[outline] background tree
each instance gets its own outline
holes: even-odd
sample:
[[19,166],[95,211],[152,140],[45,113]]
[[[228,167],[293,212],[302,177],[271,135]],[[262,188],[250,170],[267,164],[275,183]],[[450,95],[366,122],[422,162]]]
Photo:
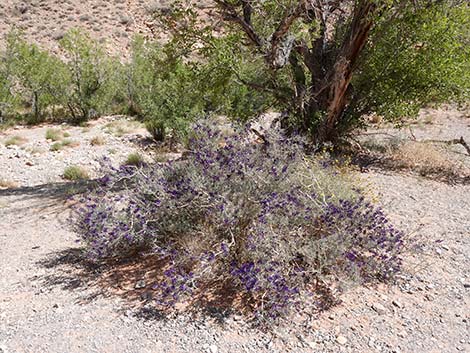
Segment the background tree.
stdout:
[[[275,103],[275,108],[286,112],[285,126],[310,133],[316,143],[335,141],[343,134],[358,124],[363,114],[376,112],[392,118],[405,114],[415,114],[424,103],[466,99],[469,95],[470,80],[469,67],[470,7],[463,1],[442,0],[431,1],[385,0],[213,0],[214,10],[209,12],[208,20],[197,21],[201,16],[194,11],[190,1],[175,3],[173,9],[161,16],[166,29],[171,32],[183,55],[201,53],[210,59],[215,55],[214,43],[225,40],[233,44],[224,50],[224,55],[231,58],[231,72],[238,83],[270,95]],[[240,54],[244,62],[257,63],[259,76],[255,81],[245,78],[240,69]]]
[[78,29],[73,29],[68,32],[60,42],[61,49],[63,49],[66,57],[65,62],[67,67],[70,83],[68,88],[66,104],[73,121],[77,123],[85,121],[106,111],[113,106],[113,100],[118,89],[115,85],[120,83],[118,76],[121,72],[119,63],[111,57],[107,56],[103,48],[87,34],[79,31]]
[[2,66],[0,76],[4,77],[3,85],[0,77],[0,87],[3,87],[5,100],[0,99],[4,101],[6,105],[10,105],[14,102],[23,102],[30,107],[29,122],[34,123],[41,122],[44,118],[46,107],[53,107],[60,104],[63,100],[64,94],[67,88],[67,75],[65,65],[57,58],[33,44],[27,42],[20,33],[13,31],[7,36],[7,47]]

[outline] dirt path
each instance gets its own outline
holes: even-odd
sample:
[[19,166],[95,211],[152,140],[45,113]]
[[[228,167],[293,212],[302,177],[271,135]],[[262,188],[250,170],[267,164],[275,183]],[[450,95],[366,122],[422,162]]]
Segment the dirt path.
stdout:
[[410,176],[373,171],[360,176],[371,184],[381,203],[394,221],[408,233],[420,237],[424,245],[406,258],[407,269],[397,286],[354,289],[342,297],[343,303],[311,320],[294,322],[277,329],[272,333],[264,333],[250,328],[237,315],[226,318],[213,311],[198,319],[185,315],[163,317],[143,300],[137,301],[139,305],[131,306],[124,296],[112,295],[99,286],[100,270],[91,268],[85,270],[75,238],[67,226],[70,185],[57,180],[44,184],[0,190],[0,352],[259,352],[470,352],[470,185],[451,185]]

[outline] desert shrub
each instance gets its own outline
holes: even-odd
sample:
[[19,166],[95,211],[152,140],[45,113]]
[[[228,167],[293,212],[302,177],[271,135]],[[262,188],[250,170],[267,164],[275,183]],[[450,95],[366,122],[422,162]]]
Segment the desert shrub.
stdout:
[[374,112],[387,119],[393,121],[403,117],[415,117],[424,105],[451,102],[464,102],[470,98],[470,52],[468,43],[470,43],[470,11],[468,5],[451,6],[445,1],[417,13],[410,11],[388,23],[380,23],[372,34],[376,41],[376,45],[371,46],[366,50],[360,72],[353,81],[355,93],[349,111],[351,119],[358,119],[363,113]]
[[118,81],[115,76],[118,71],[119,63],[106,55],[102,47],[88,35],[76,29],[68,32],[60,42],[61,47],[65,52],[66,58],[66,62],[71,78],[71,83],[68,94],[67,106],[76,124],[94,117],[110,108],[113,104],[115,85]]
[[68,180],[75,181],[81,180],[90,178],[88,173],[83,167],[77,166],[73,165],[75,166],[69,166],[64,169],[63,178]]
[[13,91],[13,97],[9,99],[10,103],[14,100],[22,102],[31,107],[30,122],[35,123],[42,121],[46,115],[45,107],[63,104],[66,90],[70,78],[63,62],[33,44],[29,44],[18,32],[12,31],[7,37],[7,47],[5,55],[5,60],[8,67],[8,79],[10,83],[9,89]]
[[141,117],[149,131],[155,139],[160,141],[164,139],[169,132],[175,135],[185,134],[191,121],[201,113],[203,105],[200,91],[196,89],[197,81],[197,66],[183,62],[183,58],[177,57],[166,51],[156,42],[148,42],[138,36],[133,43],[132,60],[128,67],[128,84],[127,88],[130,111]]
[[[134,39],[132,63],[128,65],[129,82],[127,86],[127,92],[129,104],[129,112],[140,116],[145,123],[147,129],[156,140],[161,141],[170,134],[176,137],[186,136],[190,125],[196,118],[213,113],[222,114],[244,121],[251,117],[258,115],[269,107],[270,98],[261,93],[249,89],[238,80],[253,80],[263,84],[256,66],[246,59],[247,53],[240,48],[235,52],[231,52],[234,48],[233,43],[239,41],[240,37],[208,38],[212,44],[209,49],[204,49],[204,55],[189,56],[183,42],[176,40],[163,45],[138,37]],[[232,69],[235,65],[240,68],[237,77]]]
[[181,160],[146,166],[139,169],[124,166],[102,178],[102,186],[95,195],[88,195],[76,211],[73,220],[74,228],[93,259],[112,256],[125,257],[140,251],[154,253],[169,262],[164,269],[163,278],[155,287],[158,304],[171,305],[187,296],[198,292],[198,288],[208,283],[220,282],[230,285],[242,295],[248,296],[260,318],[272,318],[284,315],[297,306],[316,280],[325,283],[348,281],[366,282],[391,279],[399,269],[403,235],[389,223],[383,211],[368,202],[358,190],[349,184],[346,177],[334,170],[305,156],[301,140],[293,141],[273,132],[266,133],[265,142],[253,141],[248,130],[243,129],[229,136],[205,125],[198,125],[189,139],[187,156]]

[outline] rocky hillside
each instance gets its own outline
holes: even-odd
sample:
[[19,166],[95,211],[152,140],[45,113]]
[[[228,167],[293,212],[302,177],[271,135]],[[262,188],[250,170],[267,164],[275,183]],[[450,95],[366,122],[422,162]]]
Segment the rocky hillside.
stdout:
[[168,0],[31,0],[1,0],[0,5],[0,50],[5,44],[4,36],[13,28],[17,28],[23,31],[29,40],[55,52],[58,50],[58,42],[67,30],[74,28],[80,28],[87,31],[95,38],[103,42],[110,53],[117,54],[125,54],[129,47],[132,36],[137,33],[148,36],[155,32],[155,28],[152,15],[155,10],[167,6]]

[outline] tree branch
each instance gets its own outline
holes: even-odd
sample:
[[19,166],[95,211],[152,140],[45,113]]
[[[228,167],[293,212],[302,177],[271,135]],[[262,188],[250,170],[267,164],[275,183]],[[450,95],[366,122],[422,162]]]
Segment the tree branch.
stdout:
[[251,20],[252,12],[252,8],[250,0],[241,0],[243,11],[243,15],[244,21],[250,25],[251,27],[252,23]]
[[290,52],[294,46],[294,40],[290,36],[286,36],[294,22],[303,15],[306,9],[305,0],[299,0],[297,7],[289,9],[281,20],[271,38],[271,46],[269,56],[269,62],[273,67],[278,68],[284,66],[289,60]]
[[244,5],[243,4],[244,12],[244,17],[242,18],[238,13],[235,6],[223,0],[214,0],[217,5],[221,8],[224,19],[231,22],[239,24],[252,42],[258,47],[262,47],[264,43],[260,36],[256,33],[251,23],[251,6],[247,1],[243,1]]

